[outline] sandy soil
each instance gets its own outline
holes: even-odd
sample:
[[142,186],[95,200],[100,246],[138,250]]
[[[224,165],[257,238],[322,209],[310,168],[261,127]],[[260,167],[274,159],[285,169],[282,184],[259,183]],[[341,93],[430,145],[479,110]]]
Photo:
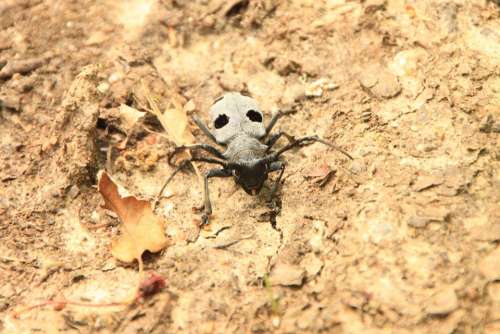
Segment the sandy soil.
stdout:
[[[257,1],[228,1],[140,0],[120,1],[4,0],[0,2],[0,327],[1,333],[491,333],[500,333],[500,10],[496,1],[474,0]],[[145,85],[164,110],[174,103],[207,120],[209,106],[222,92],[236,90],[251,93],[268,115],[277,108],[288,113],[276,127],[298,136],[316,134],[338,144],[355,158],[351,161],[332,149],[318,144],[285,154],[288,165],[278,199],[279,213],[266,205],[267,188],[257,197],[249,196],[228,178],[210,181],[214,211],[210,225],[200,230],[197,208],[201,202],[201,190],[194,172],[180,173],[169,186],[155,211],[166,220],[165,232],[172,244],[159,254],[144,254],[145,270],[165,277],[166,287],[152,297],[128,307],[47,306],[13,315],[15,310],[49,300],[103,303],[125,299],[134,293],[140,279],[137,264],[127,265],[112,257],[109,244],[120,233],[118,217],[102,207],[103,201],[96,188],[96,171],[106,168],[119,182],[136,195],[152,199],[173,169],[165,160],[174,147],[156,118],[148,114],[132,126],[122,118],[123,105],[146,111]],[[191,129],[199,142],[209,142],[194,125]]]

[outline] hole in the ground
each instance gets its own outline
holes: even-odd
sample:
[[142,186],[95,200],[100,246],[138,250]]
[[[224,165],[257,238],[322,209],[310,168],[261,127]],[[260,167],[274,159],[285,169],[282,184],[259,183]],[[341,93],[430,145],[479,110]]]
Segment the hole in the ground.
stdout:
[[249,2],[248,0],[237,1],[226,13],[225,16],[227,17],[231,17],[236,15],[242,12],[247,9]]

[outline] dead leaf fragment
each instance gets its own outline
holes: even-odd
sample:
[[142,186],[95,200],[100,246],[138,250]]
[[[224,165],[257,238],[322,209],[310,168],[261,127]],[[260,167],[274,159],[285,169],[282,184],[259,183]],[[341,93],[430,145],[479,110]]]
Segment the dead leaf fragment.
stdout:
[[[187,108],[188,110],[192,106],[187,106],[183,107],[180,102],[173,98],[170,106],[162,113],[148,88],[143,84],[144,93],[150,107],[150,112],[157,117],[170,139],[178,146],[192,144],[195,142],[195,138],[189,127],[188,117],[186,113]],[[184,151],[177,155],[178,161],[181,161],[190,159],[191,155],[189,151]],[[201,175],[196,165],[193,164],[196,173],[201,181]]]
[[273,269],[271,273],[269,278],[272,285],[293,286],[302,286],[303,282],[306,275],[306,271],[302,268],[298,266],[284,263],[278,263]]
[[145,114],[145,112],[138,111],[138,110],[127,105],[123,104],[121,104],[119,108],[119,115],[123,129],[128,133],[134,126]]
[[157,252],[166,247],[168,242],[164,234],[163,221],[153,213],[151,204],[149,201],[138,199],[134,196],[130,195],[122,188],[117,185],[106,172],[102,171],[98,173],[98,189],[105,201],[106,207],[116,213],[122,222],[121,235],[113,244],[111,251],[113,256],[121,261],[129,263],[136,259],[142,267],[141,257],[144,251]]
[[195,139],[189,128],[188,118],[186,112],[179,102],[174,101],[170,107],[163,112],[162,113],[151,95],[148,89],[144,86],[145,95],[148,101],[151,111],[158,119],[162,125],[162,126],[167,132],[170,138],[177,146],[190,144],[194,143]]

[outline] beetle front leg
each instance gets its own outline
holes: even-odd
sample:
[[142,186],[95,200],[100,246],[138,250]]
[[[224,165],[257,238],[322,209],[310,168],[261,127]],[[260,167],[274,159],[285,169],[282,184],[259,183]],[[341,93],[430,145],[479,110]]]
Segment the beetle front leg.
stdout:
[[201,143],[203,144],[196,144],[177,146],[172,154],[170,155],[169,160],[171,160],[173,156],[179,152],[179,151],[187,149],[192,150],[197,149],[201,149],[217,157],[218,158],[225,160],[226,159],[223,154],[222,152],[221,152],[216,148],[208,144],[207,144]]
[[287,138],[287,139],[290,143],[294,141],[294,137],[283,131],[281,131],[273,135],[266,141],[265,145],[268,146],[267,151],[269,151],[278,140],[283,136]]
[[226,169],[222,168],[223,169],[212,169],[205,173],[204,178],[204,194],[203,198],[204,206],[204,212],[202,216],[202,226],[208,223],[209,217],[212,213],[212,207],[209,194],[208,179],[212,177],[228,177],[232,175],[231,170]]
[[286,164],[284,161],[275,161],[270,164],[270,167],[269,171],[271,172],[276,171],[280,171],[280,172],[270,191],[269,202],[271,202],[274,197],[276,192],[278,188],[285,170]]
[[266,126],[265,133],[264,137],[269,135],[272,129],[282,115],[279,111],[272,114],[271,119],[268,125]]

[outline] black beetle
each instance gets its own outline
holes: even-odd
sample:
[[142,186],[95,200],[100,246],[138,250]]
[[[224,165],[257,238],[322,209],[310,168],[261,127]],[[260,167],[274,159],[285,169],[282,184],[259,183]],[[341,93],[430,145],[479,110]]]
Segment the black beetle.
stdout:
[[[200,157],[194,156],[188,161],[197,161],[218,164],[222,167],[213,169],[206,172],[204,176],[204,212],[202,216],[202,224],[206,224],[212,211],[207,180],[212,177],[228,177],[233,176],[236,183],[242,187],[248,194],[254,195],[258,194],[267,178],[269,173],[279,171],[279,174],[271,189],[270,198],[274,196],[285,169],[285,162],[279,159],[282,154],[291,149],[317,142],[322,143],[339,151],[351,159],[350,155],[338,147],[321,139],[317,136],[308,136],[297,139],[281,131],[273,135],[269,136],[272,129],[281,115],[280,113],[274,113],[269,123],[264,127],[263,114],[254,99],[236,92],[231,92],[224,95],[216,100],[210,109],[213,131],[209,130],[205,124],[197,117],[193,117],[194,122],[212,141],[227,148],[223,153],[215,147],[207,144],[199,144],[180,146],[169,156],[169,163],[175,154],[185,149],[194,150],[201,149],[211,154],[215,158]],[[272,147],[282,135],[289,140],[289,144],[276,151],[271,151]],[[186,161],[177,168],[165,183],[157,198],[159,197],[168,183],[180,169],[184,168]]]

